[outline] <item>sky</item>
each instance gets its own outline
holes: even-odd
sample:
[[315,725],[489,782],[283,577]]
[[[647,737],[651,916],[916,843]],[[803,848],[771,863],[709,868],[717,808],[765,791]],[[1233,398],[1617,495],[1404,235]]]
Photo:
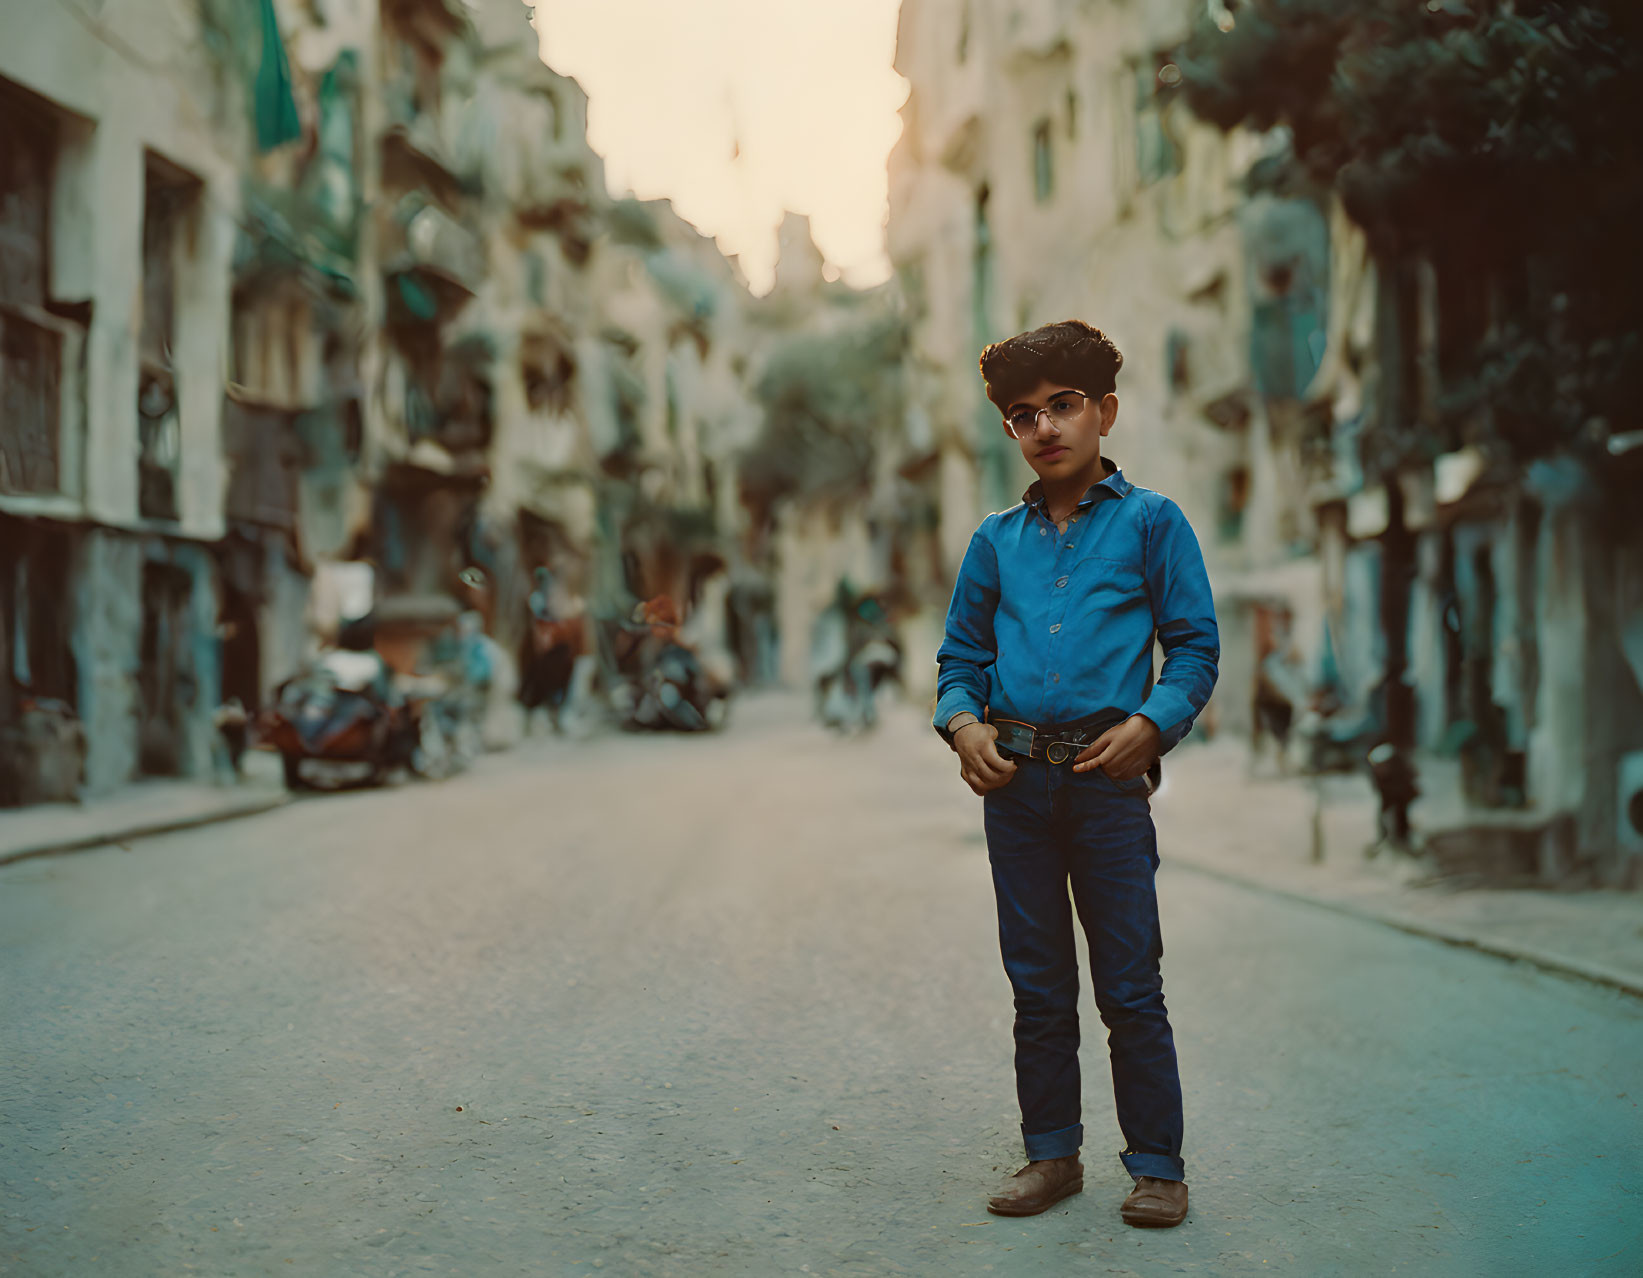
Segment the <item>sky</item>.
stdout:
[[897,113],[908,87],[892,68],[898,0],[539,0],[535,7],[543,58],[555,71],[575,77],[589,94],[589,141],[605,158],[612,193],[671,199],[677,212],[734,254],[756,293],[769,289],[775,262],[777,229],[784,209],[807,214],[829,269],[856,286],[878,284],[891,272],[883,238],[887,201],[886,159],[902,127]]

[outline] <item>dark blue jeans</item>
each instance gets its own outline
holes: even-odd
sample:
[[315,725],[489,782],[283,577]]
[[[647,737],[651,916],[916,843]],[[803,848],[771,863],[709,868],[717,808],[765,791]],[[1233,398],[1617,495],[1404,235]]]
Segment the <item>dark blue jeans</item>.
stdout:
[[1077,957],[1069,889],[1088,941],[1095,1003],[1107,1028],[1117,1116],[1126,1145],[1120,1157],[1131,1175],[1184,1180],[1182,1100],[1174,1044],[1163,997],[1160,965],[1162,946],[1154,878],[1159,858],[1144,778],[1116,783],[1100,772],[1074,773],[1069,766],[1019,758],[1013,780],[984,799],[985,826],[997,900],[1002,957],[1014,991],[1017,1088],[1028,1160],[1064,1157],[1082,1146]]

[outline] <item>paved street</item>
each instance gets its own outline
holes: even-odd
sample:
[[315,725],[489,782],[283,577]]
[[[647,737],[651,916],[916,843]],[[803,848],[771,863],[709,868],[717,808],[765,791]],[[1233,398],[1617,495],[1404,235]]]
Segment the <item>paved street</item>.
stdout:
[[867,741],[839,741],[801,723],[796,698],[745,702],[725,737],[536,742],[449,783],[317,799],[230,824],[0,870],[0,1274],[612,1274],[627,1275],[1204,1273],[1637,1274],[1643,1263],[1643,1002],[1167,866],[1172,843],[1216,838],[1217,816],[1190,803],[1185,755],[1160,801],[1167,988],[1183,1060],[1193,1214],[1177,1231],[1128,1231],[1116,1213],[1126,1188],[1099,1044],[1086,1045],[1087,1191],[1036,1220],[1006,1221],[984,1213],[985,1189],[1018,1161],[1007,986],[998,962],[979,805],[955,777],[950,755],[910,712]]

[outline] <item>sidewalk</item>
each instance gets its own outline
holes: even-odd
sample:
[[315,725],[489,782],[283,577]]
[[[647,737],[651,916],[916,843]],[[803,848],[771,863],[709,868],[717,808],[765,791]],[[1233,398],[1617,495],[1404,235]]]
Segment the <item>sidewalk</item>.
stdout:
[[278,757],[253,751],[244,756],[245,778],[240,784],[229,786],[192,781],[152,781],[131,785],[112,795],[75,804],[49,804],[0,811],[0,866],[26,859],[100,846],[265,812],[289,801],[280,778]]
[[[1540,889],[1458,888],[1440,883],[1423,884],[1424,866],[1393,852],[1364,856],[1375,830],[1376,803],[1367,777],[1347,775],[1323,777],[1315,792],[1311,778],[1279,778],[1270,759],[1252,776],[1242,743],[1222,742],[1182,748],[1167,759],[1165,788],[1153,799],[1166,863],[1393,926],[1400,929],[1603,984],[1643,998],[1643,894],[1604,890],[1562,891]],[[1417,829],[1435,819],[1418,803],[1411,812]],[[1312,861],[1315,832],[1321,836],[1322,863]]]

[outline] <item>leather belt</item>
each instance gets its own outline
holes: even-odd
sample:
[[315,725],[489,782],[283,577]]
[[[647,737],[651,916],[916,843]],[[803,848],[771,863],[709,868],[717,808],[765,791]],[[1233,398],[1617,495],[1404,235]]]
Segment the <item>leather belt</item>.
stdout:
[[1073,724],[1041,726],[1013,719],[989,717],[988,722],[998,729],[997,745],[1000,749],[1029,758],[1042,759],[1053,764],[1071,763],[1081,751],[1109,728],[1126,720],[1129,714],[1109,708]]
[[[1082,751],[1108,729],[1128,719],[1131,714],[1114,708],[1106,708],[1076,723],[1056,725],[1036,725],[1023,721],[989,715],[986,721],[997,728],[996,746],[1004,752],[1057,765],[1071,764]],[[1161,763],[1155,760],[1143,777],[1146,793],[1155,793],[1161,783]],[[1134,782],[1117,782],[1122,787],[1133,787]]]

